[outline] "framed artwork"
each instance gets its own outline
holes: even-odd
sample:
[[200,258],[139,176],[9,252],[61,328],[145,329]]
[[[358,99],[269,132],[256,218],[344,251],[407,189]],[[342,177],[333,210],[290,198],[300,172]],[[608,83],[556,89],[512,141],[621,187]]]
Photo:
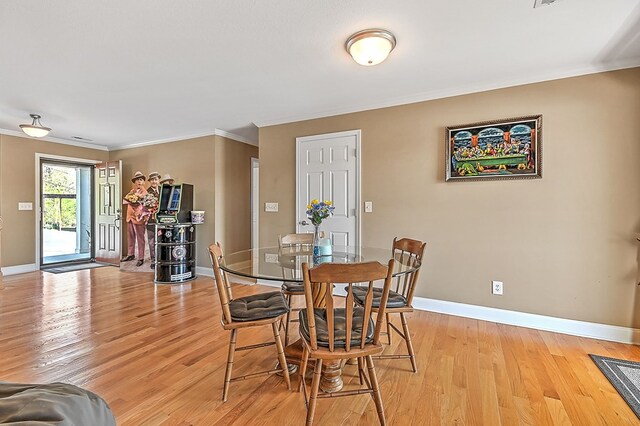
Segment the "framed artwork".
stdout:
[[521,179],[541,178],[542,166],[542,115],[531,116],[475,123],[464,125],[446,127],[446,181]]

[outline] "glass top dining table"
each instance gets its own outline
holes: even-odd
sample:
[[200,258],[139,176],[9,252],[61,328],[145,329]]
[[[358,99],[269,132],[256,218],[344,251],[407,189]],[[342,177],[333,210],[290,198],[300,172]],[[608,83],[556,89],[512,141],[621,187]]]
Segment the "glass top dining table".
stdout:
[[[232,253],[223,257],[220,267],[228,273],[260,280],[269,280],[285,282],[302,282],[302,264],[306,263],[311,267],[324,263],[361,263],[371,261],[377,261],[384,265],[388,264],[392,254],[390,249],[367,247],[333,246],[331,255],[313,257],[312,247],[287,247],[281,248],[276,246],[241,251]],[[412,272],[421,266],[418,261],[397,255],[393,275],[397,276]]]

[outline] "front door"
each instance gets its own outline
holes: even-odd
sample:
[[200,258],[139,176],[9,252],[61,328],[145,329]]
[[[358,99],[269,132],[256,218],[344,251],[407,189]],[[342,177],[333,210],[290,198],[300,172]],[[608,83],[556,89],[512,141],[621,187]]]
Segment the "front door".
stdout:
[[96,248],[95,253],[96,261],[119,265],[120,257],[120,228],[122,224],[121,213],[121,161],[116,161],[97,164],[95,170],[96,212]]
[[89,261],[93,256],[92,187],[92,166],[88,164],[69,162],[50,159],[41,159],[40,164],[40,238],[40,265],[45,266],[67,262],[76,262]]
[[335,246],[360,246],[359,228],[360,200],[359,194],[360,186],[360,130],[328,134],[296,138],[297,150],[297,232],[313,232],[313,227],[306,216],[307,204],[314,199],[332,201],[335,207],[334,215],[324,220],[320,228],[332,241]]

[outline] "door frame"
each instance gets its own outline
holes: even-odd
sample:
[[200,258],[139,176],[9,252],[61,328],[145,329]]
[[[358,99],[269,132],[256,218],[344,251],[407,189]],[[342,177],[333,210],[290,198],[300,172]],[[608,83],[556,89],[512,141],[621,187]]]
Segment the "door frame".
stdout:
[[[252,249],[259,249],[259,216],[260,210],[259,193],[259,158],[251,157],[251,198],[250,202],[251,208],[251,235]],[[254,215],[257,215],[255,226],[253,221]],[[257,177],[256,178],[255,169],[258,169]]]
[[355,174],[356,184],[356,204],[355,208],[356,214],[356,226],[355,247],[362,247],[362,204],[361,200],[362,184],[361,173],[362,169],[361,160],[361,129],[354,129],[345,131],[322,134],[299,137],[296,137],[295,162],[296,166],[295,187],[295,218],[294,233],[298,228],[298,223],[302,220],[307,219],[299,217],[299,188],[300,190],[299,173],[300,168],[299,159],[300,143],[323,139],[335,138],[349,136],[354,136],[356,140],[356,170]]
[[[34,210],[35,214],[35,260],[36,270],[40,270],[41,266],[41,225],[40,223],[42,215],[41,206],[41,196],[40,192],[41,182],[41,165],[42,161],[63,162],[94,166],[102,162],[94,160],[71,157],[40,153],[35,153],[35,206]],[[93,194],[93,172],[92,175],[92,198],[91,202],[92,210],[92,229],[95,216],[94,206],[95,202],[95,194]],[[94,253],[91,254],[93,258]]]

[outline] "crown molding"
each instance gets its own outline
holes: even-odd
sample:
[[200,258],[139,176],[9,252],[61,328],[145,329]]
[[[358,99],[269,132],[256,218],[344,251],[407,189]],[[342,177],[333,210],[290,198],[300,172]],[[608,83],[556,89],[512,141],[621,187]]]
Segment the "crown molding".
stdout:
[[141,147],[168,143],[187,140],[192,139],[203,137],[212,136],[216,133],[211,131],[207,132],[187,135],[168,138],[152,140],[110,147],[108,151],[113,151],[125,149],[129,149]]
[[247,138],[228,132],[219,129],[215,129],[215,135],[223,137],[247,144],[255,146],[259,146],[257,141],[253,141]]
[[276,119],[258,120],[253,123],[259,128],[328,117],[410,104],[476,93],[550,81],[599,73],[620,70],[629,68],[640,67],[640,58],[634,58],[629,60],[617,62],[613,64],[588,64],[581,67],[555,71],[522,77],[496,83],[486,83],[474,84],[448,89],[430,91],[408,96],[394,98],[384,101],[347,107],[338,108],[315,114],[307,114],[292,116]]
[[218,129],[214,129],[214,131],[173,137],[169,138],[153,140],[111,147],[107,150],[111,151],[136,148],[141,147],[168,143],[210,136],[220,136],[244,143],[257,146],[257,143],[252,142],[247,139],[231,133]]
[[46,136],[39,138],[31,137],[27,135],[20,131],[11,130],[2,128],[0,128],[0,134],[28,139],[40,140],[55,143],[75,146],[78,147],[86,148],[104,151],[109,151],[109,148],[106,146],[77,141],[71,141],[64,139],[53,137]]

